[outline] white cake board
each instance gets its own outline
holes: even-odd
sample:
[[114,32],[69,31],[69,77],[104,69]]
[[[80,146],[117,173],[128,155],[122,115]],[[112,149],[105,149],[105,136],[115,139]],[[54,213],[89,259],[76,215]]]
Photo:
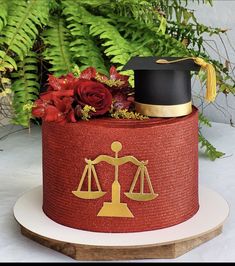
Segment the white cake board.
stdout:
[[46,246],[61,252],[78,260],[107,260],[149,258],[173,258],[183,254],[202,243],[211,239],[221,233],[223,224],[229,213],[229,207],[227,203],[219,194],[212,190],[204,187],[200,187],[199,200],[200,207],[198,212],[190,219],[178,225],[162,229],[150,231],[134,233],[99,233],[75,229],[58,224],[46,216],[42,210],[42,187],[40,186],[31,190],[19,198],[14,207],[14,215],[21,228],[23,234],[28,237]]

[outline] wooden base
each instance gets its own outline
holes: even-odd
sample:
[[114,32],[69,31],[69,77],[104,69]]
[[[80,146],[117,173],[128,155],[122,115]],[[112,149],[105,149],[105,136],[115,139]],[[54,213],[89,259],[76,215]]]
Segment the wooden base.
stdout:
[[16,203],[14,207],[14,214],[17,221],[20,225],[22,234],[27,237],[47,247],[71,257],[76,260],[85,261],[127,260],[140,259],[166,259],[175,258],[182,255],[205,242],[217,236],[222,232],[223,224],[229,213],[229,208],[227,203],[218,193],[206,188],[200,188],[200,208],[197,214],[185,222],[178,225],[163,229],[136,233],[99,233],[73,229],[56,223],[47,217],[42,210],[42,188],[38,187],[24,194]]
[[222,232],[222,226],[214,230],[199,237],[192,239],[184,241],[169,244],[165,245],[137,246],[125,247],[112,247],[92,246],[69,243],[64,242],[47,238],[36,234],[32,232],[21,226],[21,233],[25,236],[41,244],[42,245],[57,251],[72,258],[76,260],[83,261],[96,261],[119,260],[148,259],[152,259],[154,258],[158,259],[169,258],[167,259],[175,258],[182,255],[195,248],[203,243],[208,241],[217,236]]

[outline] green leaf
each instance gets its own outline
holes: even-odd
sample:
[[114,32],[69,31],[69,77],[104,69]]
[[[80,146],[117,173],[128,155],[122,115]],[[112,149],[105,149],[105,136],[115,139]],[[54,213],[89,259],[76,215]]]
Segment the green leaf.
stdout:
[[0,52],[0,67],[1,65],[1,64],[6,63],[10,64],[12,67],[12,68],[17,69],[17,65],[14,59],[13,59],[9,56],[7,56],[5,52],[1,51]]
[[162,34],[165,34],[167,25],[167,19],[166,21],[165,17],[162,16],[161,18],[161,22],[159,28],[158,27],[158,32]]
[[222,157],[224,154],[223,152],[219,151],[207,140],[205,138],[203,135],[199,134],[199,143],[201,144],[201,148],[205,150],[205,154],[213,161],[218,158]]
[[67,27],[73,37],[73,41],[70,44],[70,50],[73,55],[73,59],[78,66],[82,69],[90,66],[94,67],[99,71],[104,74],[109,74],[103,60],[102,55],[95,41],[89,32],[89,26],[82,22],[80,8],[73,2],[68,1],[64,1],[65,9],[64,7],[64,12],[66,19],[69,23]]
[[[131,43],[122,37],[116,27],[109,23],[111,20],[100,16],[96,16],[87,11],[84,7],[80,6],[76,6],[73,1],[66,0],[68,1],[63,1],[65,8],[64,12],[68,17],[71,22],[71,15],[75,17],[73,23],[68,27],[71,29],[72,35],[74,35],[73,28],[75,32],[79,31],[84,30],[84,33],[87,34],[86,37],[90,35],[94,38],[98,38],[101,43],[101,46],[109,47],[104,50],[105,55],[109,58],[109,61],[119,66],[123,66],[131,57],[137,55],[139,52],[143,55],[151,54],[150,50],[137,43],[133,42]],[[78,21],[81,25],[80,30],[78,27],[74,28],[74,21]],[[78,46],[77,50],[78,54],[82,54],[81,58],[84,57],[84,52],[83,54],[81,50]],[[86,32],[86,30],[89,26],[89,30],[90,31]],[[72,51],[75,51],[74,47]],[[88,50],[88,55],[90,54]],[[97,52],[99,51],[97,48]]]
[[[48,2],[39,0],[28,0],[30,1],[22,0],[11,0],[9,5],[7,21],[7,25],[3,29],[1,33],[2,36],[1,41],[7,47],[4,54],[8,55],[12,52],[19,56],[20,60],[23,60],[24,56],[26,56],[33,45],[38,33],[37,27],[40,27],[47,22],[47,20],[49,13]],[[5,61],[5,57],[1,58]]]
[[18,61],[18,71],[12,74],[12,77],[14,81],[12,85],[12,90],[14,93],[13,106],[15,111],[15,115],[13,119],[13,123],[16,124],[28,127],[29,126],[29,122],[31,118],[31,111],[27,109],[23,109],[25,105],[31,105],[37,99],[39,92],[40,84],[39,86],[37,71],[38,73],[36,53],[30,51],[28,55],[23,61]]
[[7,22],[8,10],[8,0],[0,0],[0,33],[1,31],[2,30],[5,25],[6,27]]
[[45,59],[49,61],[51,65],[50,71],[55,73],[54,74],[54,75],[59,76],[66,74],[72,71],[73,65],[72,58],[72,54],[69,48],[70,42],[70,36],[69,31],[65,28],[64,23],[64,19],[60,18],[56,18],[52,20],[51,20],[49,24],[50,26],[43,34],[43,38],[44,42],[47,46],[43,54],[45,58]]
[[199,122],[209,127],[213,126],[211,124],[211,123],[208,118],[206,118],[200,111],[199,114]]

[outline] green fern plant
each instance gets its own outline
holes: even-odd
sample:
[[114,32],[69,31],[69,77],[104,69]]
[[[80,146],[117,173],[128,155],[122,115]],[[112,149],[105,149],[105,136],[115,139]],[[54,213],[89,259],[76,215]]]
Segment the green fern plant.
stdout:
[[[208,56],[203,37],[203,33],[220,36],[224,33],[222,29],[209,27],[198,22],[193,11],[188,8],[188,0],[0,0],[0,79],[11,78],[14,93],[13,106],[15,110],[14,123],[28,126],[31,116],[32,103],[46,83],[48,72],[58,76],[65,74],[75,69],[79,72],[88,66],[92,66],[102,73],[108,74],[108,70],[113,63],[120,70],[132,56],[198,56],[202,57],[216,66],[218,85],[219,91],[226,94],[235,92],[233,75],[227,70],[221,62]],[[206,149],[206,153],[212,158],[220,157],[221,153],[213,149],[210,143],[201,136],[199,140]],[[210,125],[209,121],[200,113],[199,118],[201,122],[208,126]],[[189,0],[196,3],[212,4],[212,0]]]
[[15,115],[13,119],[13,123],[22,125],[29,128],[29,123],[31,116],[31,110],[33,102],[37,99],[39,91],[40,86],[38,82],[38,76],[37,74],[38,70],[37,63],[37,56],[35,52],[29,52],[28,56],[25,57],[23,61],[18,62],[18,71],[14,73],[10,76],[15,80],[12,85],[12,90],[14,94],[13,106],[15,110]]
[[189,55],[188,50],[183,46],[181,42],[179,42],[173,38],[166,34],[162,34],[161,32],[157,32],[153,29],[149,28],[145,23],[140,21],[136,21],[133,19],[125,17],[121,17],[114,14],[111,14],[112,22],[123,35],[126,39],[132,42],[134,41],[140,45],[144,45],[144,47],[148,48],[152,55],[161,56],[185,56]]
[[199,112],[199,123],[209,127],[212,127],[211,123],[208,118],[203,115],[203,113]]
[[224,153],[217,150],[200,132],[199,134],[199,142],[201,145],[201,149],[204,149],[205,154],[213,161],[217,158],[223,157]]
[[74,61],[80,64],[81,71],[87,67],[91,66],[95,68],[102,73],[107,74],[107,69],[105,65],[104,66],[104,61],[101,53],[95,42],[95,41],[89,33],[89,29],[88,26],[81,23],[81,15],[77,6],[71,3],[73,2],[64,2],[64,9],[63,13],[64,13],[67,19],[68,23],[68,28],[74,40],[70,44],[70,51],[72,55]]
[[20,60],[23,60],[24,56],[26,56],[31,48],[32,48],[35,41],[39,32],[37,27],[47,23],[48,14],[49,10],[47,1],[42,1],[32,0],[28,1],[24,0],[11,0],[11,4],[9,6],[9,11],[7,21],[7,25],[2,29],[1,34],[1,43],[5,49],[4,48],[4,52],[8,55],[12,53],[15,55],[19,56]]
[[11,71],[14,69],[17,69],[17,65],[14,59],[13,60],[10,56],[6,55],[6,53],[2,51],[0,51],[0,71],[5,72],[6,72],[7,69]]
[[142,45],[133,42],[131,43],[122,37],[118,31],[114,26],[109,23],[109,19],[100,16],[96,16],[87,11],[84,7],[76,5],[73,1],[63,1],[66,7],[64,13],[69,15],[72,12],[68,10],[75,10],[79,15],[79,19],[80,23],[84,24],[89,26],[89,34],[94,37],[96,37],[101,41],[101,46],[105,48],[103,52],[108,57],[110,62],[114,64],[118,65],[122,67],[131,57],[138,54],[143,55],[151,55],[150,51]]
[[6,0],[0,0],[0,8],[1,6],[0,13],[0,31],[2,30],[5,25],[6,27],[7,22],[8,10],[8,1]]
[[59,17],[52,20],[48,23],[48,29],[44,31],[43,36],[43,40],[46,47],[45,51],[43,53],[44,59],[48,61],[51,65],[49,71],[53,72],[55,76],[60,76],[67,73],[71,72],[73,67],[72,58],[72,54],[69,47],[70,41],[69,42],[70,36],[69,30],[65,28],[64,19]]

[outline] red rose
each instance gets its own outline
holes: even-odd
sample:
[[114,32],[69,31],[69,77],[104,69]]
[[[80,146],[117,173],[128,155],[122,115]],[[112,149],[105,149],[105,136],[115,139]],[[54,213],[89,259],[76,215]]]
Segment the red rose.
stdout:
[[89,105],[95,108],[96,112],[92,114],[93,116],[102,115],[109,111],[111,107],[112,101],[112,95],[109,91],[103,84],[93,81],[82,79],[84,80],[81,79],[77,85],[77,87],[75,90],[75,94],[78,104],[79,104],[84,107],[85,105]]

